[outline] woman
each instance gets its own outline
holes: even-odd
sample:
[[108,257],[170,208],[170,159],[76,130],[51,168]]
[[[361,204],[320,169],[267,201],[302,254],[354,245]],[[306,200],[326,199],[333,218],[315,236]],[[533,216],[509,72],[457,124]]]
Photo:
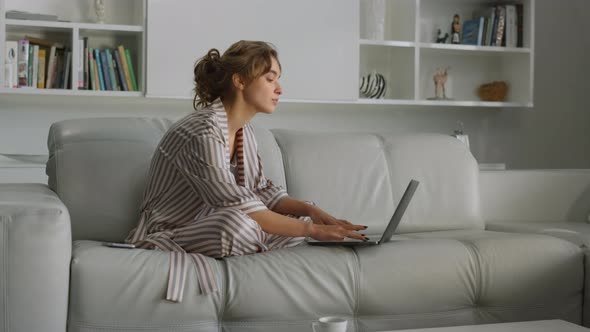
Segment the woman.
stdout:
[[213,48],[194,67],[195,96],[193,106],[195,111],[174,124],[163,137],[152,159],[147,187],[144,194],[139,225],[130,234],[126,241],[140,248],[156,248],[171,251],[172,259],[167,300],[181,301],[183,282],[176,279],[179,275],[183,278],[187,257],[192,258],[197,265],[201,288],[204,293],[216,290],[210,267],[202,255],[217,258],[236,255],[243,255],[280,248],[296,246],[308,237],[320,240],[342,240],[347,237],[366,240],[365,236],[355,231],[367,228],[333,217],[316,206],[289,197],[285,191],[263,176],[262,166],[250,121],[257,113],[273,113],[282,93],[279,81],[281,73],[277,52],[265,42],[251,41],[239,41],[231,46],[222,56]]

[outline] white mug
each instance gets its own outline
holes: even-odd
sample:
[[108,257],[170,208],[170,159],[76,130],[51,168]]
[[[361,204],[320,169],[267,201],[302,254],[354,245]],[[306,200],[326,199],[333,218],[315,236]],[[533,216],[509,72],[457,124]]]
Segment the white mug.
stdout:
[[312,327],[314,332],[345,332],[347,327],[347,319],[339,317],[334,317],[322,317],[316,322],[312,323]]

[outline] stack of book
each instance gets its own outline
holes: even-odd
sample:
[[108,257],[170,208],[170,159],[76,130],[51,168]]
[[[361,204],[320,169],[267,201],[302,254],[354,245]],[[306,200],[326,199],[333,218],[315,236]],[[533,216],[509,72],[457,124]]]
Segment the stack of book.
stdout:
[[6,41],[5,48],[5,82],[4,87],[11,88],[45,88],[66,89],[71,86],[70,78],[71,58],[72,54],[70,50],[62,44],[34,37],[26,36],[22,39],[17,41]]
[[75,83],[79,90],[132,91],[139,91],[130,50],[121,45],[114,49],[102,49],[88,47],[88,38],[80,39],[78,57],[78,68],[72,68],[73,51],[64,44],[30,36],[26,36],[18,41],[6,41],[4,71],[5,75],[4,88],[70,89]]
[[85,37],[79,42],[81,58],[79,59],[78,82],[78,88],[88,90],[119,91],[139,91],[138,86],[130,50],[121,45],[114,49],[101,49],[88,47],[88,38]]
[[523,4],[508,4],[504,5],[496,5],[476,12],[473,19],[467,20],[463,23],[462,34],[462,44],[482,46],[490,46],[523,47]]

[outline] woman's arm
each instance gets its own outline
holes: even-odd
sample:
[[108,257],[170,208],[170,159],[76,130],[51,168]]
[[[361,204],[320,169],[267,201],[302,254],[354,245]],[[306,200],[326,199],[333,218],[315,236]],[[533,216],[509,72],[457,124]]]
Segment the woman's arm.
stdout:
[[[346,220],[336,218],[316,206],[287,196],[283,198],[274,206],[273,211],[282,214],[289,214],[299,216],[310,216],[314,224],[325,225],[350,225],[351,223]],[[366,226],[361,226],[361,229],[366,229]]]
[[304,202],[293,198],[289,196],[284,196],[286,197],[281,198],[279,202],[274,206],[272,210],[278,213],[283,214],[289,214],[299,216],[311,216],[312,212],[314,206],[310,204]]
[[319,225],[300,221],[269,210],[263,210],[248,215],[257,222],[265,232],[282,236],[297,237],[311,237],[318,240],[344,240],[346,237],[364,240],[368,239],[365,236],[356,232],[365,228],[364,226],[348,224],[336,225]]

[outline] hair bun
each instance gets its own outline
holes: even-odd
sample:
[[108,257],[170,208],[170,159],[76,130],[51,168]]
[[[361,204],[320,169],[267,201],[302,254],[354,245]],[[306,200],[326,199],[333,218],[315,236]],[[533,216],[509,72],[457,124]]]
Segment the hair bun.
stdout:
[[216,61],[216,62],[220,60],[221,56],[220,57],[220,53],[217,49],[213,48],[212,50],[211,48],[207,54],[207,59],[210,61]]

